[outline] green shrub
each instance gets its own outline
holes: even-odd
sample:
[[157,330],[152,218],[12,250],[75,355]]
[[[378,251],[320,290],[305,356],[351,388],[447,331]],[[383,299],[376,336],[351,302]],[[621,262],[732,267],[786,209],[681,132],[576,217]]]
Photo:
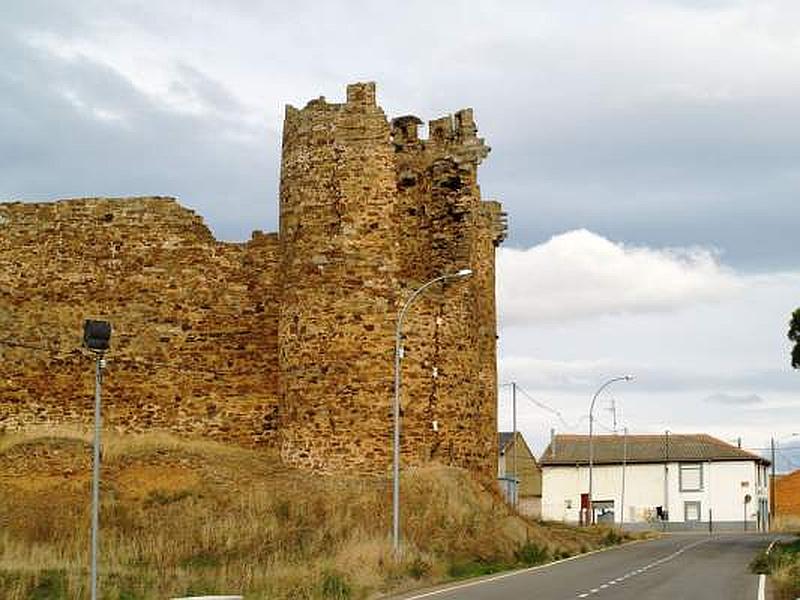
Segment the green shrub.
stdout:
[[448,570],[448,575],[455,579],[478,577],[495,573],[509,569],[511,566],[504,562],[479,561],[469,560],[464,561],[457,561],[451,564]]
[[549,561],[550,557],[547,548],[543,547],[529,541],[522,545],[515,553],[515,557],[517,562],[524,566],[532,566],[542,564]]
[[66,576],[64,571],[56,570],[47,570],[40,575],[30,593],[30,600],[55,600],[67,597],[67,591]]
[[604,535],[602,543],[606,546],[610,546],[617,545],[623,541],[624,537],[620,532],[615,529],[611,529]]
[[352,591],[345,577],[341,574],[335,571],[327,571],[322,574],[321,589],[323,598],[335,600],[346,600],[352,598]]
[[431,565],[419,557],[416,557],[410,564],[408,567],[408,574],[416,580],[421,579],[430,573]]

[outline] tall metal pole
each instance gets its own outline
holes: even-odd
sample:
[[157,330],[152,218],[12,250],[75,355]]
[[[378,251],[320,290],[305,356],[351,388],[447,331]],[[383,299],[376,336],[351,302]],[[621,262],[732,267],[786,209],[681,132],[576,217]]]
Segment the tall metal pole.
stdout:
[[394,380],[395,386],[395,394],[393,411],[394,423],[393,454],[393,517],[392,532],[393,548],[396,555],[399,551],[399,463],[400,435],[400,394],[401,376],[400,363],[403,350],[401,339],[401,322],[403,316],[401,312],[401,316],[398,321],[396,337],[395,358],[395,366],[394,364],[395,376]]
[[589,487],[588,501],[590,514],[589,524],[595,524],[595,519],[593,505],[593,451],[593,411],[597,398],[604,389],[611,384],[618,381],[631,381],[634,377],[626,375],[626,376],[612,378],[601,385],[592,398],[589,411]]
[[664,474],[663,478],[664,482],[664,503],[662,515],[663,522],[662,523],[663,528],[666,529],[666,523],[669,519],[669,468],[668,464],[669,460],[669,439],[670,431],[665,429],[664,440]]
[[516,396],[516,383],[512,381],[512,410],[513,414],[512,418],[513,422],[513,459],[514,481],[514,493],[513,502],[515,507],[518,507],[519,485],[519,481],[517,465],[517,419]]
[[622,526],[624,522],[625,504],[624,500],[625,496],[626,473],[627,453],[627,441],[628,429],[626,426],[623,430],[623,451],[622,474],[621,488],[620,511],[620,526]]
[[617,434],[617,418],[616,403],[613,397],[611,401],[612,423],[612,428],[614,433]]
[[775,509],[775,485],[776,467],[775,463],[776,459],[775,442],[775,438],[771,437],[771,475],[769,487],[770,511],[770,525],[774,523]]
[[101,400],[102,372],[104,359],[102,353],[96,353],[95,381],[94,432],[93,455],[92,507],[91,540],[91,600],[97,600],[97,569],[99,522],[99,493],[100,459],[101,413]]
[[396,325],[394,373],[394,404],[393,409],[394,425],[393,448],[393,505],[392,536],[393,548],[395,556],[399,556],[399,536],[400,490],[399,472],[400,468],[400,406],[401,384],[401,360],[403,356],[402,333],[403,320],[410,306],[419,295],[435,283],[449,279],[465,278],[473,273],[470,269],[463,269],[454,274],[448,274],[437,277],[429,281],[414,291],[404,305],[399,313]]

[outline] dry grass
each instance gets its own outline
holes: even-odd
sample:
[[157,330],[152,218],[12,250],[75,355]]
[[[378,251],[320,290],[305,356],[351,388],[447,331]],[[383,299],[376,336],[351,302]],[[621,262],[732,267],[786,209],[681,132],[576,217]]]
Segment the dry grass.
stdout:
[[[104,450],[101,520],[101,587],[104,599],[145,599],[205,593],[243,593],[248,598],[301,599],[365,598],[448,579],[541,562],[620,541],[613,531],[538,524],[511,514],[496,494],[486,491],[461,469],[434,467],[406,472],[402,482],[404,546],[401,561],[393,560],[389,538],[391,482],[384,478],[317,477],[286,468],[274,454],[155,434],[142,436],[107,435]],[[61,429],[0,437],[0,597],[9,600],[86,597],[91,454],[88,433]]]
[[769,552],[763,551],[751,564],[751,568],[754,572],[769,574],[773,583],[774,591],[773,596],[775,600],[793,600],[800,596],[800,537],[792,542],[784,542],[776,544]]
[[773,531],[800,532],[800,515],[779,515],[781,514],[775,516],[773,523]]

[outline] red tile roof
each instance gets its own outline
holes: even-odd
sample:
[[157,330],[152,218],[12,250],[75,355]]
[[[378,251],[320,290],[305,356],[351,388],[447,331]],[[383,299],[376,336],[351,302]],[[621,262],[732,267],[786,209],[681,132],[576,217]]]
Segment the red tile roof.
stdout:
[[[662,434],[658,435],[593,435],[593,464],[621,464],[625,455],[628,463],[654,463],[677,462],[745,460],[754,460],[764,464],[770,463],[764,458],[706,434]],[[557,435],[546,449],[540,461],[541,466],[587,464],[589,456],[589,439],[587,435]]]

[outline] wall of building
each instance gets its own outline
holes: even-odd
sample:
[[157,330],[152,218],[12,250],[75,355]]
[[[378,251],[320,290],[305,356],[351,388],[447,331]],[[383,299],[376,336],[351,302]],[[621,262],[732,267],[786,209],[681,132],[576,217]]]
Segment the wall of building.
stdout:
[[410,418],[404,424],[404,460],[420,461],[433,460],[464,465],[493,479],[496,474],[496,328],[494,255],[496,246],[505,238],[505,225],[499,203],[482,200],[477,180],[477,168],[490,150],[479,136],[470,108],[429,122],[427,139],[420,137],[418,127],[422,120],[410,115],[392,120],[392,137],[397,195],[394,218],[397,227],[399,280],[398,309],[416,288],[433,278],[465,268],[473,269],[471,278],[432,288],[416,301],[406,317],[403,366],[404,411]]
[[277,346],[277,236],[256,233],[247,244],[218,243],[199,217],[170,198],[93,198],[44,203],[0,203],[0,329],[2,368],[0,379],[0,431],[15,431],[34,424],[91,423],[94,379],[92,358],[80,350],[84,318],[110,319],[114,328],[104,387],[105,422],[110,428],[138,432],[159,428],[250,445],[273,443],[277,429],[278,383]]
[[276,445],[287,462],[316,471],[388,472],[391,457],[394,335],[397,313],[410,294],[428,279],[468,267],[475,273],[468,279],[432,287],[412,307],[404,327],[402,464],[436,461],[463,466],[493,481],[496,474],[496,330],[494,253],[506,230],[499,203],[480,199],[477,166],[488,153],[469,109],[432,121],[427,140],[416,135],[414,117],[389,122],[376,102],[374,83],[349,85],[344,104],[315,99],[301,109],[286,107],[281,174],[279,234],[255,234],[249,242],[237,244],[215,241],[202,219],[170,198],[81,199],[47,203],[0,203],[0,333],[3,364],[0,374],[0,430],[16,430],[35,423],[88,423],[91,418],[93,376],[89,356],[79,350],[84,318],[109,319],[115,328],[105,386],[107,425],[127,432],[162,429],[248,444]]
[[477,184],[477,165],[489,150],[477,136],[470,110],[432,122],[430,139],[421,139],[413,128],[418,118],[396,120],[392,128],[376,102],[374,83],[348,85],[347,102],[338,105],[318,98],[302,109],[287,107],[281,180],[281,308],[279,343],[285,415],[281,449],[286,461],[322,470],[387,471],[391,460],[393,369],[396,316],[414,290],[434,277],[471,267],[473,277],[432,287],[414,303],[404,322],[404,357],[402,367],[402,463],[417,464],[433,460],[464,466],[493,479],[495,466],[496,380],[495,366],[494,249],[505,234],[498,203],[482,202]]
[[514,464],[516,459],[516,471],[519,482],[519,497],[541,496],[542,490],[542,472],[535,458],[526,443],[522,440],[522,436],[518,434],[517,454],[515,459],[514,451],[515,441],[511,441],[507,444],[504,451],[500,454],[498,462],[498,477],[513,477],[515,473],[515,468]]
[[[700,502],[701,521],[699,526],[707,527],[710,508],[713,521],[720,528],[742,528],[746,516],[749,528],[758,529],[758,507],[769,500],[763,464],[757,468],[754,461],[721,461],[701,463],[703,471],[703,490],[694,492],[680,491],[679,463],[668,463],[666,473],[664,464],[632,464],[626,466],[625,474],[624,519],[627,524],[657,524],[656,506],[668,507],[670,525],[678,527],[685,522],[685,502]],[[542,515],[544,519],[577,523],[580,519],[580,495],[589,491],[588,466],[543,466],[543,481]],[[622,504],[622,465],[596,465],[593,470],[593,498],[595,503],[610,501],[614,502],[615,520],[619,524]],[[744,494],[751,494],[751,500],[745,509]],[[760,484],[758,470],[762,470]]]
[[776,516],[791,516],[800,518],[800,469],[791,473],[783,475],[777,477],[774,485],[775,499],[775,506]]
[[345,104],[329,104],[322,99],[313,101],[301,110],[287,107],[283,139],[280,212],[281,304],[279,339],[282,395],[285,416],[282,434],[281,454],[291,463],[319,470],[352,469],[370,471],[387,469],[386,448],[391,429],[389,413],[392,384],[393,316],[397,302],[396,232],[392,221],[395,187],[393,153],[387,119],[375,101],[375,86],[349,86]]

